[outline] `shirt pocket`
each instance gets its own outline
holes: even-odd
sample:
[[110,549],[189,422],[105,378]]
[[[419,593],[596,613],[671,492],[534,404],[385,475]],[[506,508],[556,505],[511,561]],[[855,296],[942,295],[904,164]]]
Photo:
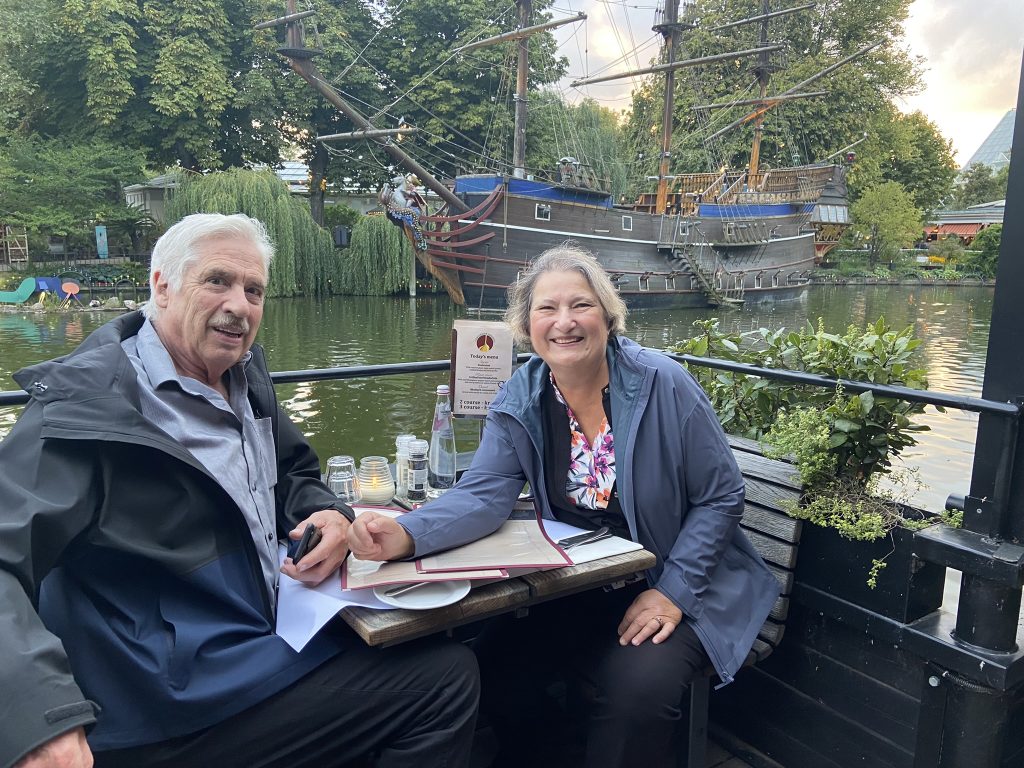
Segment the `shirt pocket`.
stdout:
[[254,423],[259,457],[260,476],[259,480],[265,489],[273,489],[276,485],[278,480],[275,444],[273,440],[272,421],[270,417],[255,419]]

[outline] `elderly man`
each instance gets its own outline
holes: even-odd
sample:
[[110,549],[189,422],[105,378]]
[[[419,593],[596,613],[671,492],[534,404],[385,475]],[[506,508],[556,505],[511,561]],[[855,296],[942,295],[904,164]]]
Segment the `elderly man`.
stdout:
[[318,458],[277,404],[262,352],[253,342],[262,317],[272,247],[261,224],[243,215],[196,214],[171,227],[153,249],[150,300],[144,313],[129,313],[99,328],[71,355],[22,370],[14,377],[33,398],[0,449],[0,741],[0,766],[169,766],[335,766],[372,756],[380,766],[458,766],[467,763],[478,697],[478,675],[472,655],[456,644],[432,642],[376,651],[341,629],[321,634],[297,654],[273,632],[278,569],[277,540],[315,523],[323,539],[298,565],[285,560],[284,575],[315,585],[334,571],[348,553],[346,536],[352,513],[320,482]]

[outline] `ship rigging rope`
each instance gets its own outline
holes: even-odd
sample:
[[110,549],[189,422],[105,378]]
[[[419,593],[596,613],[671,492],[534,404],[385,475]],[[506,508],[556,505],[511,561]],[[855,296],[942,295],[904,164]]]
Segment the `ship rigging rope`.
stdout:
[[[388,111],[405,98],[412,92],[431,77],[439,70],[459,55],[455,53],[451,53],[444,59],[440,63],[414,83],[403,93],[398,96],[393,102],[382,109],[381,113]],[[496,25],[516,7],[513,5],[493,19],[487,21],[485,25],[492,26]],[[486,28],[482,28],[479,32],[474,35],[466,42],[474,42],[482,36],[490,33]]]
[[[364,45],[362,49],[357,52],[351,46],[347,46],[355,52],[352,60],[332,82],[332,87],[336,83],[341,81],[358,61],[362,60],[369,66],[369,62],[362,56],[370,46],[387,26],[380,24],[368,42]],[[393,13],[397,15],[408,0],[401,0]],[[346,37],[341,37],[342,44],[347,44]],[[312,7],[312,3],[307,3],[308,7]]]

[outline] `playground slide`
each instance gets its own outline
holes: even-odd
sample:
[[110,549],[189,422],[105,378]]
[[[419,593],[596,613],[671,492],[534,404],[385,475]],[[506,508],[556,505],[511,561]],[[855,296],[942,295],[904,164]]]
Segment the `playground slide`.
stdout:
[[36,278],[29,277],[24,279],[17,289],[13,291],[0,291],[0,304],[22,304],[32,296],[36,290]]

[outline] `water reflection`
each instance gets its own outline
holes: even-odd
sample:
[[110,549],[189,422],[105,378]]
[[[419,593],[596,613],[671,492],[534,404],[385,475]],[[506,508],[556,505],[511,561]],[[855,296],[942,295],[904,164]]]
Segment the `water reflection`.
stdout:
[[[815,287],[800,301],[717,312],[724,328],[744,333],[759,328],[797,327],[821,317],[827,331],[842,332],[850,323],[861,326],[882,316],[894,327],[912,326],[923,341],[921,363],[928,371],[931,389],[977,396],[981,391],[992,304],[991,288],[928,286],[869,286],[853,288]],[[437,298],[337,297],[324,301],[303,299],[269,301],[259,335],[273,370],[292,370],[447,358],[452,321],[466,313]],[[446,372],[409,376],[395,376],[339,382],[310,382],[279,387],[282,404],[323,457],[341,452],[357,456],[393,452],[393,438],[401,432],[428,434],[436,384],[446,382]],[[949,493],[968,489],[977,416],[955,411],[940,414],[931,408],[919,419],[933,429],[920,435],[920,444],[906,453],[904,464],[919,467],[924,486],[914,499],[928,508],[939,508]],[[0,314],[0,389],[14,389],[10,376],[19,367],[70,352],[92,329],[112,318],[108,312],[84,312],[67,315]],[[717,314],[713,310],[635,311],[627,320],[628,334],[644,345],[663,348],[691,336],[693,321]],[[456,426],[460,449],[473,446],[479,424],[459,420]],[[5,433],[16,417],[17,409],[0,409],[0,433]]]

